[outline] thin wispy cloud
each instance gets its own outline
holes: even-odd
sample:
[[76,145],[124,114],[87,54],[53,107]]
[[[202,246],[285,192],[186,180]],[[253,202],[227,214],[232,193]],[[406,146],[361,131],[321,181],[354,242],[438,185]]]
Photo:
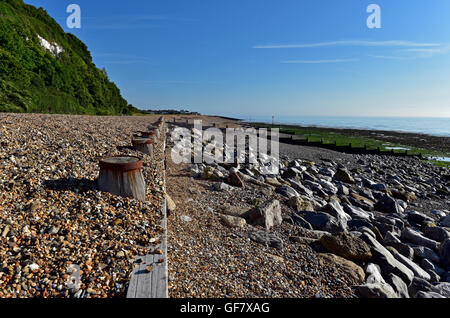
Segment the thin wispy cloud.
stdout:
[[450,53],[450,46],[444,46],[437,48],[412,48],[399,50],[397,51],[404,55],[369,55],[369,57],[381,59],[400,60],[408,60],[426,58],[430,58],[436,55],[445,54]]
[[378,59],[395,60],[409,60],[419,58],[416,56],[408,56],[410,57],[404,56],[397,56],[379,55],[367,55],[370,57]]
[[401,50],[404,52],[415,53],[417,53],[424,57],[428,57],[441,54],[445,54],[450,53],[450,45],[448,45],[438,48],[415,48]]
[[280,63],[287,64],[322,64],[337,63],[341,63],[354,62],[359,60],[357,59],[325,59],[323,60],[291,60],[283,61]]
[[257,45],[252,48],[259,49],[281,49],[304,48],[315,48],[326,47],[349,46],[374,47],[413,47],[426,48],[439,47],[443,45],[439,43],[429,43],[406,41],[395,40],[389,41],[378,41],[356,40],[345,40],[343,41],[320,42],[314,43],[288,44],[277,44]]

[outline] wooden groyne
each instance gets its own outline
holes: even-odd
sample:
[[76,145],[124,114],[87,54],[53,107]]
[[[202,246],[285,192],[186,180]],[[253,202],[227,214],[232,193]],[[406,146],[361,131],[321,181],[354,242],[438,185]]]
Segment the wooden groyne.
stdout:
[[347,145],[337,145],[337,142],[331,143],[327,143],[323,140],[319,141],[311,141],[307,138],[302,138],[298,136],[293,135],[289,136],[284,136],[285,134],[281,134],[279,139],[280,143],[290,144],[295,145],[322,148],[344,153],[353,154],[367,154],[384,156],[405,157],[416,157],[422,159],[427,159],[421,154],[411,154],[408,150],[402,151],[395,151],[394,149],[388,150],[384,150],[379,147],[375,148],[372,148],[365,144],[363,147],[354,146],[351,142]]

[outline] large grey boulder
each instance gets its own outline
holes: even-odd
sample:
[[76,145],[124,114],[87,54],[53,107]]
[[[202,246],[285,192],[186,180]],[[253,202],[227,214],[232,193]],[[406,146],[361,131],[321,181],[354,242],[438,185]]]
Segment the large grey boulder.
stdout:
[[331,215],[337,219],[339,220],[343,220],[343,221],[347,222],[352,219],[351,218],[348,214],[345,213],[342,207],[338,201],[333,199],[329,201],[329,203],[323,208],[323,212],[325,212]]
[[274,226],[280,225],[282,223],[281,206],[279,200],[272,200],[265,202],[259,206],[247,212],[244,216],[248,223],[252,225],[259,225],[265,227],[266,230],[270,230]]
[[370,284],[385,283],[387,283],[386,282],[382,276],[380,268],[378,265],[371,263],[369,263],[366,267],[365,271],[367,276],[366,283]]
[[428,272],[432,271],[436,273],[437,275],[442,276],[445,274],[445,270],[444,270],[440,267],[429,260],[424,258],[423,258],[420,263],[421,267]]
[[366,242],[371,248],[373,262],[380,266],[383,276],[386,277],[389,273],[393,273],[401,278],[404,282],[408,284],[412,281],[414,277],[414,273],[408,268],[400,262],[384,247],[374,238],[367,234],[363,233],[360,238]]
[[291,187],[286,185],[280,186],[282,187],[277,188],[276,192],[288,198],[300,196],[300,194]]
[[341,221],[330,215],[326,213],[322,212],[310,212],[306,211],[302,213],[303,218],[310,224],[312,225],[315,230],[325,231],[331,233],[336,233],[346,231],[347,229],[346,223]]
[[450,228],[450,215],[448,215],[444,217],[440,220],[440,225],[446,227]]
[[392,273],[390,273],[387,278],[386,281],[390,286],[392,286],[395,291],[400,298],[409,298],[408,286],[406,284],[401,278]]
[[418,258],[423,259],[427,259],[432,262],[435,263],[439,263],[440,259],[439,255],[431,249],[423,246],[415,246],[413,247],[414,255]]
[[450,266],[450,239],[446,239],[441,245],[439,250],[440,260],[441,264],[445,266]]
[[357,230],[360,228],[364,227],[368,228],[372,228],[372,224],[368,221],[364,219],[361,219],[356,217],[351,220],[347,222],[348,227],[353,230]]
[[361,298],[398,298],[397,294],[396,293],[392,287],[386,283],[377,283],[373,284],[368,284],[357,286],[357,289]]
[[433,240],[427,238],[422,235],[418,232],[409,228],[405,228],[402,232],[401,235],[401,239],[408,242],[422,246],[424,246],[434,250],[437,250],[439,243]]
[[340,185],[337,185],[338,190],[338,194],[348,196],[350,192],[348,188],[342,184],[338,184]]
[[355,206],[357,206],[365,210],[371,211],[374,210],[374,205],[375,203],[371,200],[370,199],[356,193],[350,193],[349,199],[351,203]]
[[440,298],[438,299],[447,298],[435,292],[426,292],[420,291],[416,294],[415,298]]
[[288,168],[282,175],[282,178],[285,179],[291,178],[295,178],[302,175],[302,172],[299,170],[293,167],[292,168]]
[[313,195],[313,191],[305,187],[304,185],[297,181],[296,180],[288,179],[287,181],[290,183],[291,187],[297,191],[302,194],[306,194],[307,196],[311,196]]
[[312,225],[308,222],[302,217],[299,215],[294,214],[294,215],[291,216],[292,220],[294,224],[301,227],[302,228],[309,230],[313,230],[313,229]]
[[372,214],[361,209],[362,208],[352,206],[346,203],[344,203],[343,206],[344,212],[345,212],[352,217],[355,217],[369,221],[371,220],[372,216]]
[[421,225],[426,222],[433,222],[433,219],[429,217],[422,213],[415,211],[409,211],[407,215],[407,218],[410,223],[416,223]]
[[424,235],[430,239],[434,240],[438,242],[442,242],[449,238],[450,238],[450,232],[444,228],[443,227],[431,226],[426,226],[424,229]]
[[326,265],[333,264],[333,263],[339,267],[339,271],[343,275],[349,278],[357,284],[362,284],[365,279],[365,274],[363,269],[358,265],[351,261],[336,255],[327,253],[319,253],[317,256],[320,266]]
[[450,298],[450,283],[448,282],[441,282],[443,283],[439,283],[439,284],[432,287],[432,291],[437,293],[447,298]]
[[403,213],[404,209],[399,205],[395,199],[386,194],[381,197],[381,198],[377,203],[374,208],[382,212],[389,213],[394,213],[398,214]]
[[423,279],[416,277],[414,277],[414,278],[408,287],[409,295],[414,298],[418,292],[428,292],[432,291],[432,289],[433,285],[427,281]]
[[373,190],[383,192],[387,192],[388,190],[388,188],[386,184],[382,183],[378,183],[371,186],[372,191]]
[[288,200],[287,205],[293,209],[298,212],[303,211],[314,211],[314,208],[312,203],[311,202],[300,197],[292,197]]
[[401,241],[397,235],[389,231],[385,234],[383,241],[384,245],[389,245],[395,247],[394,245],[397,244],[401,244]]
[[325,249],[332,253],[352,261],[359,261],[364,262],[369,260],[372,256],[370,248],[364,241],[357,237],[351,234],[347,233],[338,233],[331,235],[324,235],[320,240],[320,242]]
[[319,180],[319,184],[322,186],[325,191],[326,192],[330,194],[337,194],[338,192],[338,188],[330,182],[325,180],[321,180],[323,179]]
[[418,277],[424,279],[428,281],[431,279],[430,275],[418,265],[411,260],[402,255],[398,253],[393,253],[394,257],[400,262],[413,271],[415,277]]
[[355,182],[353,178],[348,170],[344,168],[339,168],[333,177],[337,180],[343,182],[347,183],[352,184]]

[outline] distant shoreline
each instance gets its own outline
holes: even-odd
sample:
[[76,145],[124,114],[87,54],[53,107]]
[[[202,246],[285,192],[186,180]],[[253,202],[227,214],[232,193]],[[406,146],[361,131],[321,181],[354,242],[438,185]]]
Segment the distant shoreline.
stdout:
[[[275,124],[280,125],[296,126],[316,128],[347,129],[381,131],[393,131],[399,133],[411,133],[427,135],[439,137],[450,137],[450,118],[420,118],[398,117],[357,117],[345,116],[341,117],[337,116],[279,116],[275,118]],[[273,119],[269,116],[252,116],[252,119],[244,121],[251,122],[260,122],[271,124]]]
[[[390,130],[359,129],[355,128],[347,128],[325,127],[288,124],[279,124],[275,123],[274,127],[287,128],[307,129],[312,131],[332,133],[355,137],[362,137],[376,139],[385,142],[419,148],[424,148],[435,151],[445,153],[450,153],[450,137],[442,136],[437,136],[420,133],[396,131]],[[262,124],[271,125],[271,123],[263,122],[255,122],[241,121],[249,125]]]

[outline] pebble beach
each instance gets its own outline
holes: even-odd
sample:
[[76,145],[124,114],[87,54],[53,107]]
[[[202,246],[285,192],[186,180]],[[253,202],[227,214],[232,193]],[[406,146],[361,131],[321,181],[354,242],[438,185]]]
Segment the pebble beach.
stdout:
[[[160,234],[166,231],[161,225],[163,200],[167,200],[167,248],[169,297],[176,298],[443,298],[450,297],[450,174],[448,168],[434,166],[417,158],[346,154],[319,148],[280,144],[279,173],[271,175],[261,173],[261,163],[222,164],[194,163],[174,164],[170,153],[175,143],[170,134],[178,125],[171,116],[166,118],[168,130],[161,137],[167,144],[157,143],[153,155],[142,154],[130,148],[132,135],[158,120],[155,116],[105,117],[23,114],[0,114],[0,297],[98,298],[125,297],[136,257],[153,253]],[[141,201],[117,196],[97,190],[98,159],[115,155],[137,156],[144,161],[143,173],[146,184],[146,201]],[[225,118],[200,117],[206,124],[216,123],[239,126],[239,122]],[[80,269],[80,281],[75,286],[67,283],[74,265]]]
[[[162,185],[162,174],[163,168],[162,149],[157,149],[154,158],[129,149],[132,133],[146,128],[156,118],[146,117],[103,117],[48,115],[0,114],[0,289],[0,297],[124,297],[135,256],[146,254],[151,243],[160,231],[160,208],[163,196]],[[96,181],[99,172],[98,163],[99,158],[116,155],[138,156],[144,160],[143,172],[147,183],[147,200],[143,202],[111,195],[97,190]],[[71,288],[67,283],[71,273],[71,265],[79,265],[81,282]]]

